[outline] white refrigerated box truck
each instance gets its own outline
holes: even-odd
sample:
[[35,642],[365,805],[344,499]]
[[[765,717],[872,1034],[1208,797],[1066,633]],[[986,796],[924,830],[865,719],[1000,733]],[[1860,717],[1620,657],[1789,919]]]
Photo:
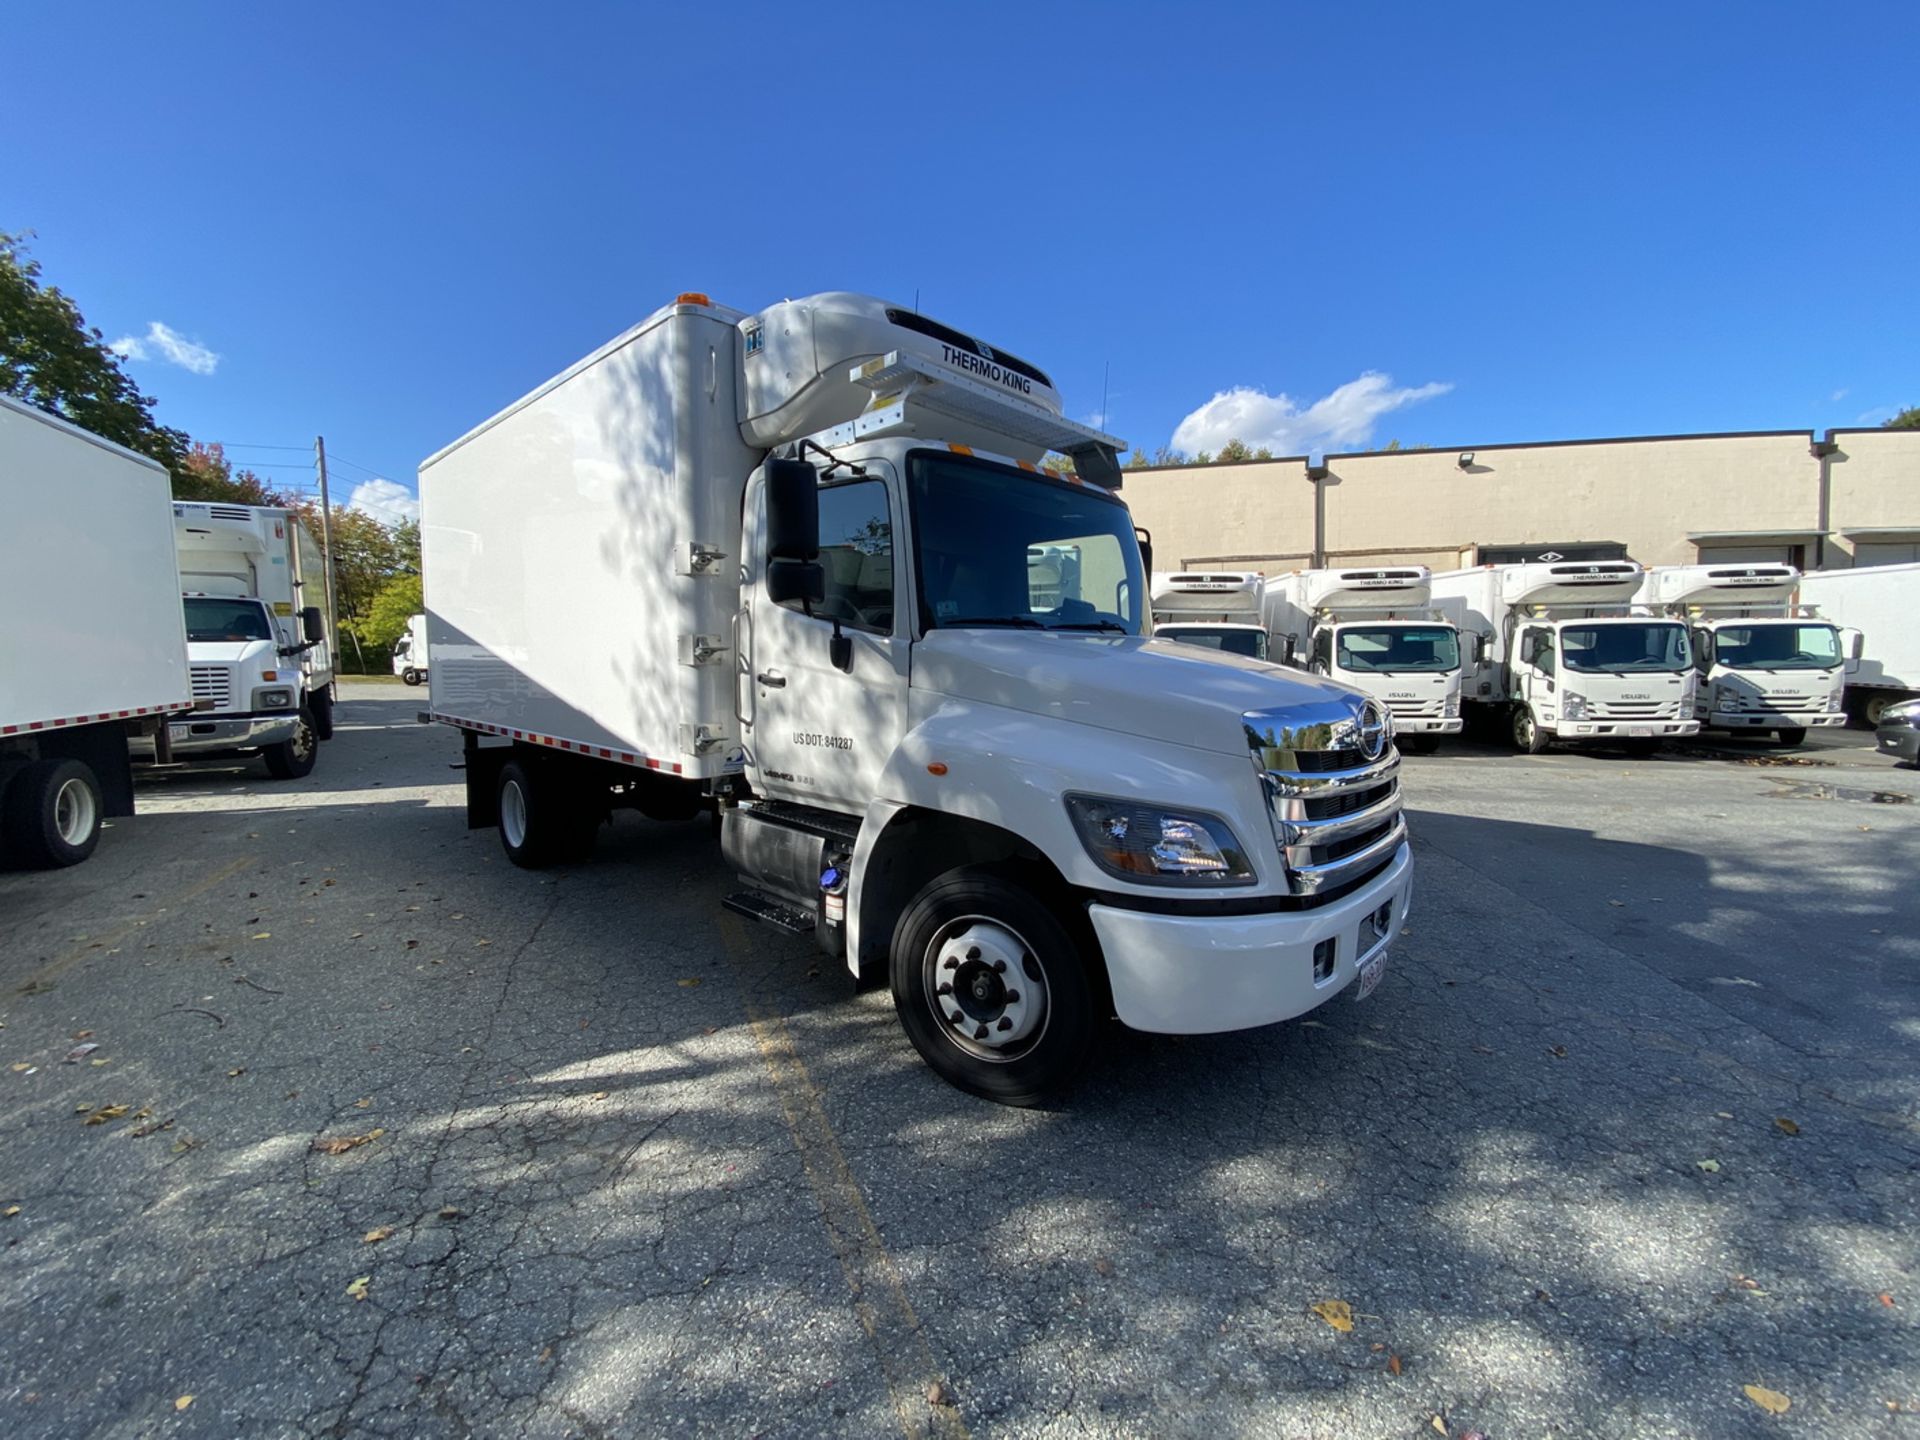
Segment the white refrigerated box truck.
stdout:
[[169,478],[161,465],[26,404],[0,395],[0,501],[7,519],[0,527],[0,850],[11,863],[47,867],[76,864],[93,852],[105,818],[134,814],[129,738],[159,731],[163,748],[168,717],[187,717],[193,706],[173,544]]
[[1645,571],[1636,561],[1506,563],[1438,573],[1431,578],[1433,606],[1465,633],[1479,635],[1478,661],[1463,679],[1463,703],[1508,733],[1517,750],[1537,754],[1554,741],[1622,744],[1631,751],[1650,752],[1664,739],[1698,734],[1688,627],[1674,619],[1650,615],[1634,606]]
[[332,662],[323,610],[324,574],[321,551],[297,512],[286,508],[181,501],[173,505],[175,540],[182,586],[193,691],[204,710],[171,726],[172,751],[182,759],[258,755],[274,779],[298,779],[313,772],[321,743],[333,734]]
[[1773,563],[1730,563],[1652,568],[1645,573],[1638,599],[1644,608],[1689,624],[1695,671],[1695,714],[1705,730],[1770,733],[1785,747],[1803,743],[1808,729],[1844,726],[1845,671],[1859,656],[1859,632],[1843,630],[1794,601],[1803,579],[1797,567]]
[[[1372,568],[1303,570],[1272,578],[1266,584],[1266,622],[1281,653],[1292,663],[1360,690],[1380,702],[1391,714],[1400,748],[1411,753],[1434,753],[1441,737],[1461,732],[1462,637],[1457,627],[1431,609],[1431,572],[1425,565]],[[1470,636],[1465,648],[1470,657],[1477,642]]]
[[426,617],[423,613],[410,616],[407,630],[396,639],[392,651],[392,670],[407,686],[417,686],[427,680],[429,675],[429,651],[426,628]]
[[1259,572],[1172,572],[1154,574],[1151,587],[1153,634],[1159,638],[1260,660],[1270,659],[1270,639],[1264,619],[1264,578]]
[[1886,706],[1920,696],[1920,563],[1897,564],[1813,572],[1803,575],[1798,596],[1824,619],[1859,632],[1863,637],[1859,661],[1846,675],[1845,707],[1866,726],[1876,726]]
[[[1143,1030],[1189,1033],[1267,1025],[1374,986],[1406,912],[1412,874],[1389,719],[1363,696],[1282,668],[1148,638],[1147,562],[1117,487],[1116,440],[1065,419],[1052,381],[1034,365],[916,313],[862,296],[832,292],[744,313],[687,293],[426,461],[420,469],[426,605],[434,675],[428,718],[463,731],[469,825],[496,825],[509,858],[524,866],[582,853],[615,807],[673,819],[718,806],[723,854],[745,883],[728,908],[813,939],[857,978],[887,976],[902,1025],[927,1063],[955,1085],[1009,1103],[1032,1103],[1074,1077],[1109,1014]],[[1074,478],[1043,473],[1049,450],[1074,460]],[[1035,552],[1074,560],[1036,568]]]

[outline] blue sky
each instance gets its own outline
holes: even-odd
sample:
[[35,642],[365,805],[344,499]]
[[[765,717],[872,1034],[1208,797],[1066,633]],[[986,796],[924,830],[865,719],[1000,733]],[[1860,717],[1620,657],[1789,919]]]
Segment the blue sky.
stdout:
[[[819,289],[852,288],[907,302],[1050,368],[1078,417],[1098,413],[1107,373],[1109,427],[1139,446],[1216,444],[1231,430],[1282,450],[1868,424],[1920,399],[1920,199],[1909,178],[1920,121],[1909,9],[1890,5],[982,5],[100,5],[66,1],[8,7],[8,78],[9,142],[0,149],[0,230],[35,230],[34,254],[110,339],[131,339],[129,368],[169,424],[237,446],[302,446],[324,432],[343,487],[382,476],[409,486],[419,459],[686,288],[744,309]],[[242,448],[235,459],[301,467],[300,452]]]

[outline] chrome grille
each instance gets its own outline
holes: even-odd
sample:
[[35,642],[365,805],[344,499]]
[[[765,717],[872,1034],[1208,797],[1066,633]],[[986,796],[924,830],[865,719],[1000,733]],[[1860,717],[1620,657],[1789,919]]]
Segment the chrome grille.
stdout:
[[1444,710],[1444,697],[1422,700],[1412,700],[1390,699],[1385,702],[1391,714],[1397,718],[1442,718]]
[[1608,701],[1591,705],[1591,718],[1603,720],[1677,718],[1680,714],[1680,702],[1676,699],[1671,701],[1637,702]]
[[212,709],[220,711],[231,708],[231,670],[229,666],[214,664],[199,664],[190,666],[192,696],[197,701],[211,701]]
[[1330,699],[1284,710],[1248,713],[1242,718],[1252,758],[1264,786],[1277,845],[1285,862],[1289,890],[1296,895],[1313,895],[1360,878],[1392,857],[1406,835],[1397,776],[1399,756],[1388,738],[1369,755],[1365,742],[1372,727],[1386,728],[1380,706],[1357,698]]

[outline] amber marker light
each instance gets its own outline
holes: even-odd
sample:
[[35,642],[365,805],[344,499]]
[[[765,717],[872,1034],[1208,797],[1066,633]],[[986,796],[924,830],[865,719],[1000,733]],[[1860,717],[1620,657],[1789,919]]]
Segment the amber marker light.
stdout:
[[926,767],[929,773],[935,776],[945,776],[948,772],[948,767],[944,762],[930,762]]
[[675,304],[689,304],[707,306],[712,304],[709,295],[699,292],[683,292],[676,297]]

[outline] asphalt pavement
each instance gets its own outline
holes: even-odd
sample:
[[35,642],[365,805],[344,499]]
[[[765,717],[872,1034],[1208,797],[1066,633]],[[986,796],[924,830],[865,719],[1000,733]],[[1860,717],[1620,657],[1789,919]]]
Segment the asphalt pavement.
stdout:
[[1185,1040],[1115,1032],[1088,1083],[1055,1109],[1011,1112],[949,1090],[917,1061],[883,992],[858,993],[809,947],[721,911],[732,885],[707,826],[620,818],[590,862],[533,875],[508,865],[493,832],[465,829],[456,735],[413,723],[422,692],[355,683],[312,777],[275,783],[258,764],[176,770],[141,780],[140,809],[75,870],[0,876],[0,1434],[19,1440],[152,1436],[1414,1436],[1920,1436],[1920,987],[1920,774],[1875,757],[1864,732],[1817,735],[1798,753],[1744,741],[1636,758],[1598,752],[1519,757],[1469,745],[1406,763],[1419,866],[1411,924],[1377,993],[1278,1028]]

